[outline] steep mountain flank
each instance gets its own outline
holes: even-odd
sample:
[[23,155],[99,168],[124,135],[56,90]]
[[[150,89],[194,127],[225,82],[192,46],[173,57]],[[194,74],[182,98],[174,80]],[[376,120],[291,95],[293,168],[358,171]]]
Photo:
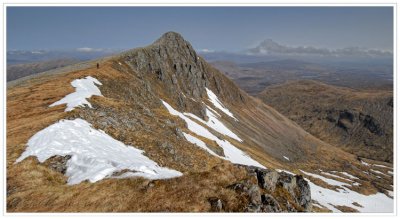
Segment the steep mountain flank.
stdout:
[[291,119],[313,135],[331,144],[341,147],[350,152],[359,156],[382,161],[393,162],[393,96],[392,92],[375,90],[371,91],[360,91],[328,85],[314,81],[296,81],[269,87],[258,96],[265,102],[272,106]]
[[[323,198],[325,189],[343,196],[350,192],[358,193],[363,201],[378,198],[390,203],[392,199],[388,198],[392,176],[378,177],[354,156],[319,140],[273,109],[242,91],[229,79],[198,56],[189,43],[176,33],[169,32],[147,47],[134,49],[100,62],[98,70],[95,63],[89,68],[59,74],[43,75],[13,83],[7,91],[7,210],[12,212],[41,211],[114,211],[127,212],[148,211],[152,212],[179,211],[273,212],[292,211],[332,211],[342,209],[361,211],[373,211],[365,202],[361,208],[344,202],[337,203],[333,197],[331,203],[349,208],[334,207],[325,203]],[[315,176],[303,174],[302,169],[307,172],[338,171],[357,176],[357,180],[348,179],[353,183],[332,185]]]

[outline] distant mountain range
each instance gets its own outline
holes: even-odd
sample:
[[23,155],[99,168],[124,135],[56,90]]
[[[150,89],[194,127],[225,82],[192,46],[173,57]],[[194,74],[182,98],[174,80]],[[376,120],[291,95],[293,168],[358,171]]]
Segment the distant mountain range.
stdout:
[[393,83],[393,65],[382,63],[346,62],[335,62],[325,63],[311,62],[294,59],[283,59],[279,60],[239,64],[228,61],[215,61],[210,63],[233,80],[243,89],[250,94],[255,95],[264,90],[266,86],[283,83],[292,80],[301,80],[310,79],[320,81],[328,84],[353,88],[357,89],[359,88],[366,89],[377,88],[392,89]]
[[81,61],[112,55],[122,51],[121,49],[103,49],[81,48],[66,50],[15,50],[7,51],[7,65],[20,64],[36,62],[53,60],[68,59],[83,60]]
[[303,56],[307,55],[314,56],[340,57],[392,57],[393,55],[392,51],[387,51],[375,49],[371,49],[356,47],[349,47],[336,49],[320,48],[312,46],[289,46],[277,43],[271,39],[263,40],[258,46],[247,50],[248,53],[254,55],[292,55]]

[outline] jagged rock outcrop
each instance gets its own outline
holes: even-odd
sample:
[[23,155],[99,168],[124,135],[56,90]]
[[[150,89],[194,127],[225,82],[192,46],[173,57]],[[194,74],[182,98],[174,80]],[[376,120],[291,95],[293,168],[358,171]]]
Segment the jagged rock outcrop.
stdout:
[[[171,86],[171,92],[175,91],[179,88],[195,98],[202,97],[204,90],[199,89],[207,86],[208,81],[202,62],[190,44],[182,38],[179,34],[172,32],[166,33],[154,43],[150,46],[140,49],[134,50],[125,54],[125,60],[135,71],[143,74],[150,73],[154,74],[157,78],[159,80]],[[183,81],[177,79],[184,79],[185,83]]]
[[[222,74],[215,74],[216,69],[213,68],[204,61],[204,59],[197,55],[196,51],[192,47],[190,43],[185,40],[180,34],[173,32],[167,32],[152,44],[146,47],[134,49],[125,53],[120,56],[124,63],[130,66],[131,70],[137,73],[139,78],[144,79],[155,79],[162,84],[167,94],[175,100],[177,105],[181,110],[186,109],[202,109],[201,104],[186,100],[186,96],[196,99],[202,98],[206,95],[205,88],[214,88],[220,98],[229,100],[233,103],[237,103],[246,101],[246,95],[240,90],[226,77]],[[197,110],[193,113],[203,118],[201,110]],[[222,89],[223,86],[228,89]]]
[[310,212],[312,207],[310,186],[307,181],[300,175],[294,175],[284,172],[278,172],[274,170],[270,170],[253,167],[245,167],[250,175],[254,177],[244,181],[232,184],[228,188],[232,189],[246,197],[248,201],[247,207],[243,211],[250,212]]

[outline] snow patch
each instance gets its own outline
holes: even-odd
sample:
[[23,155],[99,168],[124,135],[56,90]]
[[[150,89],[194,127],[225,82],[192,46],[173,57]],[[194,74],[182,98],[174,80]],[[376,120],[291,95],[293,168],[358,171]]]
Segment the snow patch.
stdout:
[[71,86],[75,87],[75,92],[69,94],[60,100],[50,105],[50,107],[52,107],[58,105],[67,104],[67,109],[66,107],[65,112],[73,110],[75,107],[87,105],[91,108],[92,107],[90,103],[88,102],[86,98],[89,98],[94,95],[101,96],[103,96],[102,95],[99,89],[96,85],[103,85],[98,80],[90,76],[85,77],[87,78],[81,79],[76,79],[71,82]]
[[342,174],[350,178],[351,179],[359,179],[359,178],[352,175],[346,172],[339,172]]
[[243,142],[243,140],[241,139],[233,132],[228,128],[220,121],[219,121],[214,113],[207,109],[206,110],[206,114],[209,119],[207,120],[209,121],[205,121],[193,114],[189,113],[184,113],[184,115],[189,116],[195,119],[211,128],[216,131],[222,134],[230,137],[240,142]]
[[86,180],[93,182],[112,177],[113,174],[124,170],[132,171],[124,174],[125,177],[138,176],[153,179],[164,179],[182,176],[181,172],[158,166],[156,162],[143,155],[143,151],[124,144],[108,135],[103,131],[92,128],[90,123],[81,119],[74,120],[62,120],[36,133],[33,137],[29,139],[26,150],[15,162],[19,162],[30,156],[36,156],[40,163],[55,155],[63,156],[70,155],[73,156],[68,160],[66,173],[69,185],[77,184]]
[[[310,176],[321,179],[329,184],[334,185],[342,187],[337,191],[321,187],[315,184],[306,178],[310,186],[312,199],[316,201],[321,205],[329,209],[334,212],[342,212],[336,208],[332,205],[342,205],[351,207],[361,212],[366,213],[388,213],[393,212],[394,207],[392,199],[382,193],[378,193],[371,195],[364,195],[351,190],[342,186],[346,183],[336,181],[332,181],[316,174],[309,173],[301,170],[300,171]],[[356,206],[351,203],[358,202],[362,207]]]
[[344,185],[351,186],[350,184],[346,183],[331,179],[324,177],[320,175],[311,173],[301,170],[299,170],[303,173],[307,175],[311,176],[315,178],[317,178],[325,182],[330,185],[335,186],[343,187],[342,186]]
[[326,172],[320,172],[324,175],[330,176],[336,178],[337,178],[348,181],[352,182],[352,180],[346,178],[333,174]]
[[389,176],[388,175],[380,171],[372,169],[369,170],[377,174],[380,174],[385,176]]
[[209,101],[217,108],[223,112],[227,115],[234,119],[236,120],[234,121],[238,121],[233,115],[222,103],[218,98],[210,89],[206,88],[207,94],[209,98]]
[[223,157],[221,157],[207,147],[207,146],[204,142],[197,138],[187,133],[183,132],[183,134],[187,141],[189,141],[191,143],[196,145],[205,150],[212,155],[222,158]]
[[324,207],[316,203],[312,203],[312,205],[317,207],[323,209]]
[[370,164],[362,160],[361,159],[361,164],[366,166],[370,166]]
[[[331,205],[342,205],[351,207],[363,213],[389,213],[393,212],[394,207],[393,200],[382,193],[378,193],[371,195],[364,195],[344,188],[339,192],[325,188],[319,186],[313,183],[308,179],[307,180],[310,186],[312,199],[316,201],[321,205],[329,209],[334,212],[342,212]],[[362,207],[352,205],[353,201],[359,203]]]
[[289,161],[291,160],[287,157],[285,156],[284,156],[283,157],[283,158]]
[[[186,115],[180,112],[176,110],[171,106],[167,103],[165,101],[161,100],[164,106],[166,107],[170,114],[174,115],[179,117],[185,121],[189,130],[197,135],[201,136],[216,142],[219,146],[223,148],[225,157],[228,160],[233,163],[260,167],[265,168],[263,165],[253,159],[245,153],[231,144],[229,141],[220,139],[209,131],[209,130],[195,122],[186,116],[187,115],[192,115],[196,117],[195,115],[186,113],[187,114]],[[201,121],[201,119],[197,117],[199,121]]]
[[[212,112],[220,117],[222,116],[218,113],[218,112],[207,105],[205,104],[208,109],[212,111]],[[203,101],[203,103],[204,103],[204,102]]]
[[392,167],[384,166],[386,165],[373,164],[373,166],[384,168],[393,169]]

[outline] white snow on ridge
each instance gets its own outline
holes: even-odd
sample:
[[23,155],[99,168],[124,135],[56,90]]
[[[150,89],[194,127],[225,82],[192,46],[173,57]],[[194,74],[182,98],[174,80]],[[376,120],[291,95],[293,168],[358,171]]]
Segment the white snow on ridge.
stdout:
[[389,176],[388,175],[380,171],[372,169],[369,170],[377,174],[380,174],[385,176]]
[[247,165],[260,167],[265,168],[263,165],[253,159],[245,153],[230,143],[229,141],[220,139],[209,131],[209,130],[195,122],[182,113],[176,110],[166,102],[162,100],[163,105],[166,107],[170,114],[174,115],[179,117],[185,121],[190,131],[198,135],[206,138],[216,142],[219,146],[223,148],[224,152],[225,158],[226,159],[233,163]]
[[291,160],[287,157],[285,156],[284,156],[283,157],[283,158],[289,161]]
[[[205,104],[208,109],[212,111],[212,112],[220,117],[222,116],[217,112],[217,111],[213,109],[209,106]],[[203,101],[203,103],[204,103],[204,102]]]
[[362,160],[361,159],[361,164],[366,166],[370,166],[370,164]]
[[392,169],[394,168],[383,165],[377,164],[373,164],[373,166],[385,168]]
[[[316,174],[309,173],[301,170],[299,170],[307,175],[315,177],[320,179],[332,185],[336,185],[341,187],[340,191],[335,191],[330,189],[324,188],[315,184],[308,179],[306,179],[310,185],[311,193],[311,198],[316,201],[321,205],[326,207],[334,212],[342,212],[336,208],[332,205],[342,205],[350,207],[356,209],[361,212],[366,213],[388,213],[393,212],[394,208],[393,199],[389,198],[389,197],[382,193],[378,193],[371,195],[364,195],[351,190],[342,186],[347,184],[333,180],[332,181]],[[363,207],[356,206],[351,203],[356,202]]]
[[187,133],[183,132],[183,134],[187,141],[191,142],[191,143],[196,145],[205,150],[209,153],[215,156],[222,158],[223,157],[221,157],[207,147],[205,143],[199,139]]
[[[382,193],[377,193],[373,195],[364,195],[348,189],[342,189],[346,192],[341,191],[341,192],[334,191],[326,188],[321,187],[313,183],[308,179],[307,180],[310,186],[312,199],[318,201],[319,204],[324,206],[334,212],[342,212],[331,205],[344,205],[358,210],[363,213],[389,213],[393,212],[394,207],[393,200]],[[353,202],[357,202],[364,207],[359,207],[352,204]]]
[[50,105],[50,107],[52,107],[58,105],[67,104],[67,109],[66,107],[65,112],[73,110],[75,107],[87,105],[91,108],[91,104],[88,102],[86,98],[89,98],[94,95],[101,96],[103,96],[102,95],[99,89],[96,85],[103,85],[98,80],[90,76],[85,77],[87,78],[81,79],[76,79],[71,82],[71,86],[75,87],[75,92],[69,94],[60,100]]
[[320,208],[324,208],[324,207],[316,203],[312,203],[312,205],[317,207]]
[[238,121],[233,115],[222,103],[218,98],[210,89],[206,88],[207,94],[209,98],[209,101],[216,107],[227,115],[236,120],[237,121]]
[[330,185],[335,186],[340,186],[340,187],[344,185],[351,186],[350,184],[346,183],[331,179],[327,178],[317,174],[311,173],[301,170],[299,170],[303,173],[307,175],[311,176],[315,178],[317,178],[325,182]]
[[350,178],[351,179],[359,179],[359,178],[352,175],[346,172],[339,172],[342,174]]
[[207,122],[203,120],[195,115],[191,113],[184,113],[185,116],[189,116],[195,119],[211,128],[216,131],[222,134],[230,137],[240,142],[243,142],[243,140],[241,139],[233,132],[228,128],[220,121],[216,118],[215,114],[208,109],[206,109],[206,114],[208,118],[209,118]]
[[320,172],[324,175],[331,176],[332,177],[341,179],[352,182],[352,180],[346,178],[333,174],[326,172]]
[[183,174],[178,171],[158,166],[156,162],[143,155],[143,151],[126,145],[121,142],[114,139],[103,131],[92,128],[91,124],[82,119],[62,120],[36,133],[28,142],[28,146],[25,152],[15,162],[19,162],[30,156],[36,156],[41,163],[55,155],[65,156],[69,155],[73,156],[68,160],[66,173],[69,185],[77,184],[88,179],[91,183],[106,178],[114,177],[111,175],[126,169],[132,171],[115,178],[138,176],[153,179],[166,179],[180,176]]
[[174,115],[179,117],[185,121],[187,125],[189,130],[195,133],[200,136],[213,140],[213,139],[217,137],[215,136],[205,128],[202,126],[198,124],[180,112],[175,110],[174,108],[164,101],[162,101],[163,104],[167,109],[171,115]]

